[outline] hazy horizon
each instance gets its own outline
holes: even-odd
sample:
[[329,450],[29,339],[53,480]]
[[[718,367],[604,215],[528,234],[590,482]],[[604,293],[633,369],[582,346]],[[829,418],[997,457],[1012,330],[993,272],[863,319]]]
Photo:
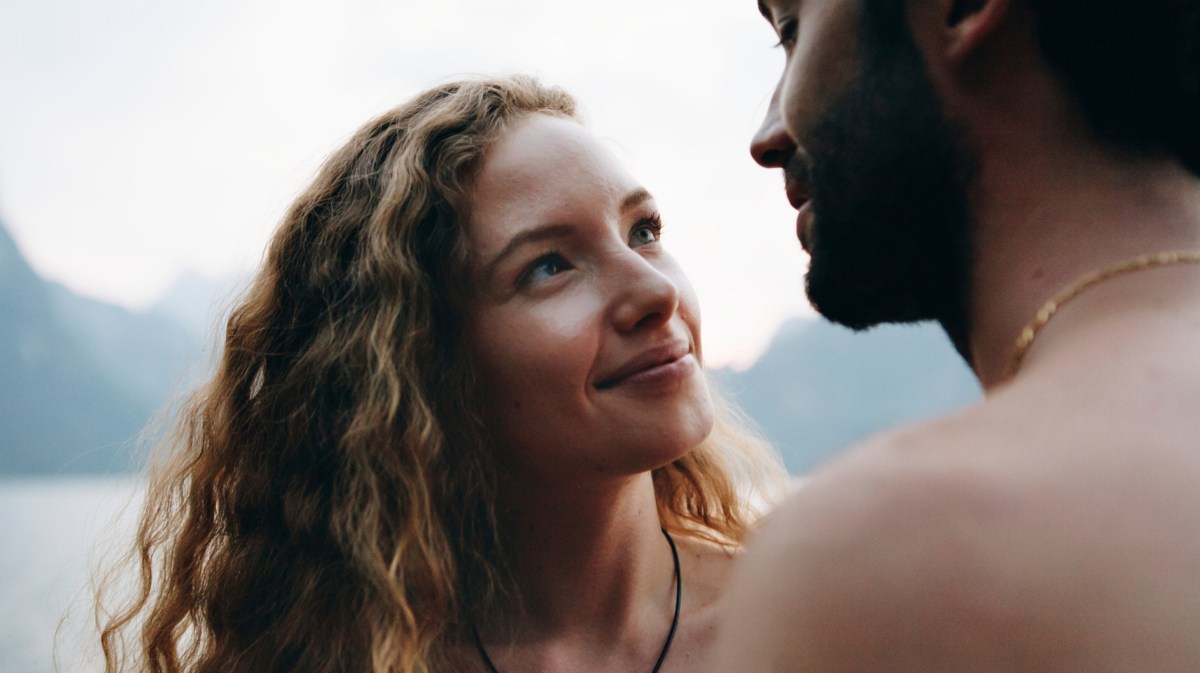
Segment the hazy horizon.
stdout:
[[707,5],[626,1],[582,5],[520,0],[502,5],[479,0],[458,3],[297,0],[285,6],[270,0],[224,1],[188,5],[117,0],[97,6],[81,0],[52,0],[0,6],[0,87],[9,97],[0,114],[0,212],[25,255],[42,276],[86,296],[134,309],[147,308],[188,270],[213,279],[250,273],[287,204],[313,174],[322,159],[364,121],[434,83],[465,73],[530,72],[580,98],[587,125],[615,150],[654,194],[664,213],[666,244],[689,274],[705,310],[705,352],[712,365],[750,364],[785,318],[812,313],[803,296],[801,278],[806,262],[794,235],[794,214],[785,199],[779,174],[755,167],[748,154],[748,140],[757,126],[783,62],[770,30],[750,0]]

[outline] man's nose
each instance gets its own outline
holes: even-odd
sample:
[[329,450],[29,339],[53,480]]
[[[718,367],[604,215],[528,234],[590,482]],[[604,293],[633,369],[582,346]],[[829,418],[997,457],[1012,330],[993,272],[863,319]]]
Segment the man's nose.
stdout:
[[766,168],[781,168],[785,166],[796,150],[796,145],[784,126],[780,113],[779,92],[777,88],[770,105],[762,123],[752,139],[750,147],[751,155],[757,163]]

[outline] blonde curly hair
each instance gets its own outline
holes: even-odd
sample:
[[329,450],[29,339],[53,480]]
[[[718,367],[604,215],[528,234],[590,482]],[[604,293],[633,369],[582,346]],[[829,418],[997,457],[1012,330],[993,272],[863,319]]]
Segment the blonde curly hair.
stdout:
[[[96,598],[107,672],[262,673],[266,671],[425,673],[446,670],[450,648],[464,636],[464,627],[512,590],[507,549],[496,514],[497,470],[475,400],[470,358],[461,355],[460,285],[468,255],[463,230],[473,178],[488,147],[513,120],[532,113],[577,118],[575,102],[567,93],[520,76],[455,82],[433,88],[367,124],[327,160],[314,182],[293,204],[273,239],[263,267],[228,321],[217,372],[187,403],[155,466],[135,542],[125,562],[138,576],[136,591],[111,614],[105,610],[117,575]],[[747,505],[746,487],[768,487],[780,471],[772,453],[721,403],[713,434],[696,451],[652,473],[660,517],[667,530],[732,545],[742,541],[755,514]]]

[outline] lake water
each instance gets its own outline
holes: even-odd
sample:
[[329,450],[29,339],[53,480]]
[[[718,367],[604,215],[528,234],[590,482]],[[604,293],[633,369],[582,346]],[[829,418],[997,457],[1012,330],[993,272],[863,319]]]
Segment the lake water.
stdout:
[[131,477],[85,478],[56,478],[0,479],[0,673],[51,673],[54,669],[52,649],[59,622],[64,622],[58,641],[59,671],[98,670],[86,661],[97,650],[91,629],[90,576],[102,556],[129,539],[133,517],[126,509],[132,499],[140,495],[140,481]]
[[65,673],[102,670],[95,660],[98,652],[97,638],[92,624],[90,578],[98,563],[130,541],[137,511],[132,499],[140,498],[142,482],[135,478],[57,478],[41,479],[0,479],[0,673],[51,673],[56,670],[52,656],[58,625],[63,622],[62,633],[57,637],[58,671]]

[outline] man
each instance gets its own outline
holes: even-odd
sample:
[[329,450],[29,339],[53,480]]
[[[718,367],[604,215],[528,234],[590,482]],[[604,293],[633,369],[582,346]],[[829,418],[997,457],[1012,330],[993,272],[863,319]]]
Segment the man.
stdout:
[[739,565],[712,672],[1200,672],[1200,263],[1200,4],[1195,0],[760,0],[760,10],[779,34],[787,64],[751,153],[762,166],[783,169],[801,243],[812,257],[805,285],[821,313],[852,328],[933,318],[941,323],[986,389],[985,401],[958,414],[877,437],[816,472],[767,522]]

